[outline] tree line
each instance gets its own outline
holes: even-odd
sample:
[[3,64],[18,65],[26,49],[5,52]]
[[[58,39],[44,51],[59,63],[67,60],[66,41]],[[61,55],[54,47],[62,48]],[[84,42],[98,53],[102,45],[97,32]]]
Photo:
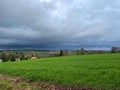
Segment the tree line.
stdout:
[[3,62],[12,61],[22,60],[26,60],[30,59],[30,56],[28,55],[22,54],[24,53],[14,52],[8,52],[2,51],[4,52],[0,52],[0,59],[4,60],[3,61]]

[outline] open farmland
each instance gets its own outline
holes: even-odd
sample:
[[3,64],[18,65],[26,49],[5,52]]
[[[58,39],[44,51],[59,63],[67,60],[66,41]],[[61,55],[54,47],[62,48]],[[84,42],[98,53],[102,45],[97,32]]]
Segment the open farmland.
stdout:
[[30,81],[33,82],[40,82],[53,84],[65,86],[78,86],[82,88],[87,87],[100,89],[100,88],[109,90],[112,89],[120,90],[120,54],[101,54],[97,55],[90,55],[72,56],[61,57],[49,58],[44,58],[36,60],[32,60],[17,62],[12,62],[0,63],[0,73],[15,77],[19,77]]

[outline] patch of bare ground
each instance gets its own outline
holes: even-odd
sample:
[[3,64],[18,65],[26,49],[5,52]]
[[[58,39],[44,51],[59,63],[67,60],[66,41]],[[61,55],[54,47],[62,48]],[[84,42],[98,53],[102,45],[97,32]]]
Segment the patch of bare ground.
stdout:
[[6,75],[0,74],[0,90],[104,90],[106,89],[101,89],[89,88],[85,87],[87,88],[75,87],[71,87],[58,85],[48,84],[37,82],[32,82],[18,78],[11,77]]

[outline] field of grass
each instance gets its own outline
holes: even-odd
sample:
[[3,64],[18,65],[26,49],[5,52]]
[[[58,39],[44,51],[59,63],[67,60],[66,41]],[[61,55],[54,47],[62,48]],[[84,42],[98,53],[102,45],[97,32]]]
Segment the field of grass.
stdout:
[[38,81],[46,83],[56,84],[66,86],[76,86],[85,87],[100,88],[111,89],[115,89],[120,90],[120,54],[100,54],[98,55],[90,55],[72,56],[61,57],[51,58],[45,58],[36,60],[32,60],[17,62],[12,62],[0,63],[0,73],[6,74],[12,76],[17,76],[25,79],[29,79],[31,81]]

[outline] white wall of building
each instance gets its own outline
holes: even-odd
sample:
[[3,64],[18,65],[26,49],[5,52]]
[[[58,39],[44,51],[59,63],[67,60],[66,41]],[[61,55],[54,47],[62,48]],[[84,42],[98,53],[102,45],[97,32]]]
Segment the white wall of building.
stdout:
[[0,58],[0,62],[3,62],[2,58],[1,60]]

